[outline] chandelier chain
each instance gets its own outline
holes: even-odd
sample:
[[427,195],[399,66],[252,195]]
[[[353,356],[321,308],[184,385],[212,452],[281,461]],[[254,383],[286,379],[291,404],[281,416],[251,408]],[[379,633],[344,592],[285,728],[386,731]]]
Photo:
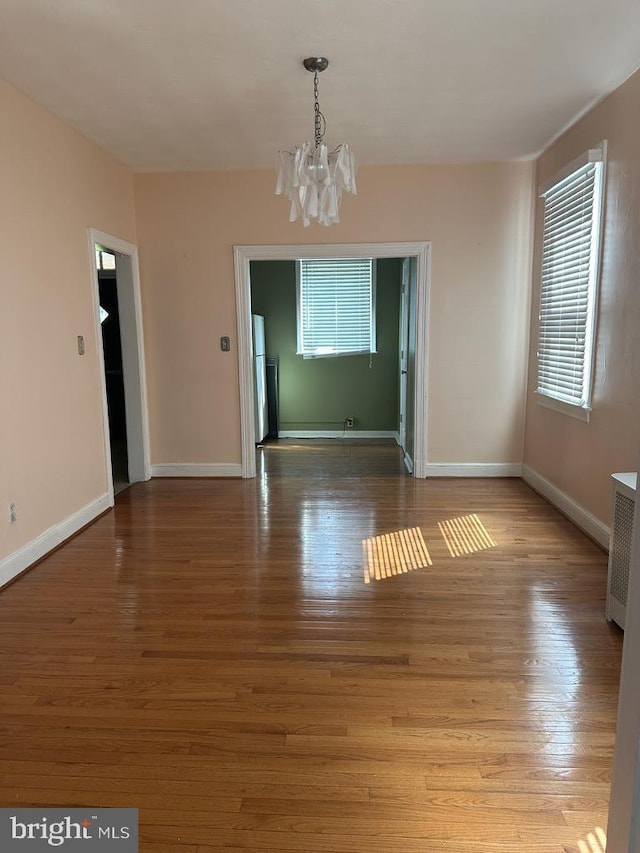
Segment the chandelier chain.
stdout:
[[314,116],[315,138],[315,147],[318,148],[322,144],[326,128],[326,121],[324,116],[319,107],[319,97],[318,72],[314,71]]

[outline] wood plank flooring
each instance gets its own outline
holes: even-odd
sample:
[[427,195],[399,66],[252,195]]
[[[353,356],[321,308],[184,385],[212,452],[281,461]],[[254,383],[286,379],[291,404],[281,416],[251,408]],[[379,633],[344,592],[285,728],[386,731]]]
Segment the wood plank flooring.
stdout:
[[[414,480],[404,475],[397,449],[338,442],[314,445],[289,443],[260,450],[257,480],[153,480],[120,494],[115,509],[0,593],[0,805],[139,807],[143,853],[439,853],[554,853],[604,850],[622,634],[603,619],[607,556],[519,480]],[[410,546],[391,535],[417,527],[432,564],[416,565]]]

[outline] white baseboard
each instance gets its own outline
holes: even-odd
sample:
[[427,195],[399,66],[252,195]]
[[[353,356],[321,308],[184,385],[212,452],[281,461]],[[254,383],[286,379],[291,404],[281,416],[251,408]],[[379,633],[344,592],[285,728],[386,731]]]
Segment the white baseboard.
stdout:
[[151,477],[172,477],[193,478],[202,477],[206,478],[223,477],[242,477],[242,465],[233,463],[163,463],[151,465]]
[[424,477],[431,477],[521,477],[522,467],[520,463],[426,463]]
[[283,430],[278,432],[278,438],[308,439],[323,438],[343,438],[347,439],[378,438],[391,438],[396,439],[397,434],[394,430],[386,431],[371,431],[348,428],[343,430]]
[[0,561],[0,586],[4,585],[64,542],[113,505],[112,497],[108,494],[104,494],[64,520],[50,527],[36,538]]
[[522,465],[522,479],[532,488],[546,499],[578,527],[606,550],[609,548],[610,529],[586,509],[548,480],[527,465]]

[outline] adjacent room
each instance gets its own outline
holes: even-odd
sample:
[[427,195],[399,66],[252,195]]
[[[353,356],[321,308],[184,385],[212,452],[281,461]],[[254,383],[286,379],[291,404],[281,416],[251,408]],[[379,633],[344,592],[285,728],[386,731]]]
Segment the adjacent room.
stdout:
[[34,814],[99,821],[125,808],[131,843],[143,853],[334,853],[498,853],[628,853],[640,850],[640,537],[635,498],[640,446],[640,6],[633,0],[597,3],[368,1],[242,0],[190,4],[0,0],[0,69],[3,293],[0,446],[0,808],[0,849],[16,850],[15,822]]

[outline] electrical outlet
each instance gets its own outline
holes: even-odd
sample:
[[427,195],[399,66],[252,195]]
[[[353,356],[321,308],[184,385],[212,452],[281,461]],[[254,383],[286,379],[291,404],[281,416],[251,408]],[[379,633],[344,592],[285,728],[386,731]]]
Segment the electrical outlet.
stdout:
[[345,418],[345,424],[346,428],[353,428],[354,424],[354,418],[352,417],[349,417]]
[[17,512],[15,503],[11,502],[9,505],[9,520],[11,524],[17,521]]

